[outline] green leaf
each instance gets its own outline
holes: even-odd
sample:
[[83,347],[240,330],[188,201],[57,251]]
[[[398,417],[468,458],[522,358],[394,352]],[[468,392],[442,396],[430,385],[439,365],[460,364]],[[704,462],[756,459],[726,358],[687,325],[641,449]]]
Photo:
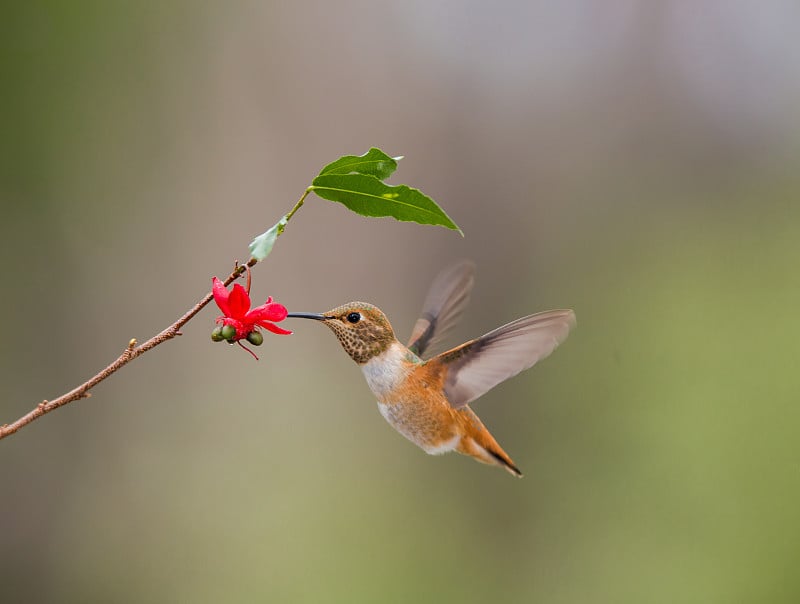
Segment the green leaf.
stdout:
[[374,176],[380,180],[384,180],[390,176],[397,168],[397,161],[403,157],[391,158],[382,151],[376,148],[371,148],[368,152],[360,156],[351,155],[342,157],[324,167],[320,172],[320,176],[330,174],[346,174],[355,173]]
[[277,238],[284,230],[288,219],[284,216],[281,220],[268,230],[255,238],[250,244],[249,249],[251,256],[258,261],[261,261],[268,256],[272,249]]
[[463,232],[435,202],[418,190],[405,185],[391,186],[384,183],[374,176],[361,174],[325,174],[317,177],[309,188],[322,198],[341,203],[352,211],[364,216],[377,217],[391,216],[400,221],[410,221],[422,224],[439,225],[459,232],[463,237]]

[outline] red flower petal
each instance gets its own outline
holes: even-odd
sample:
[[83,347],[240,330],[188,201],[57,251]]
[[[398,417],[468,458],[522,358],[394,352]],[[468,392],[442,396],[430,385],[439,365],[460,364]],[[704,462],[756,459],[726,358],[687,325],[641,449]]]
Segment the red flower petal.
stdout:
[[235,284],[228,298],[229,311],[228,316],[242,320],[250,308],[251,303],[250,298],[245,289],[239,284]]
[[259,321],[257,324],[261,327],[273,333],[281,335],[290,335],[293,333],[292,331],[283,329],[273,324],[266,321]]
[[246,320],[250,320],[256,322],[264,320],[270,321],[279,322],[285,319],[288,313],[287,309],[281,304],[271,302],[271,297],[268,302],[249,311],[246,316]]
[[228,303],[229,293],[222,282],[216,277],[212,277],[212,290],[215,301],[217,305],[223,313],[224,315],[229,316],[229,305]]

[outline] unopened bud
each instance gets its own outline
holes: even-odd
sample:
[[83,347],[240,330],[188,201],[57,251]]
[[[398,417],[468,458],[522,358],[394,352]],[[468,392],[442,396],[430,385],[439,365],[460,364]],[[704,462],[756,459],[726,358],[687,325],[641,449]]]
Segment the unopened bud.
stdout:
[[263,336],[260,332],[252,331],[247,336],[247,341],[256,346],[260,346],[263,342]]
[[220,332],[222,337],[229,342],[233,342],[236,335],[236,330],[234,326],[228,325],[224,325]]

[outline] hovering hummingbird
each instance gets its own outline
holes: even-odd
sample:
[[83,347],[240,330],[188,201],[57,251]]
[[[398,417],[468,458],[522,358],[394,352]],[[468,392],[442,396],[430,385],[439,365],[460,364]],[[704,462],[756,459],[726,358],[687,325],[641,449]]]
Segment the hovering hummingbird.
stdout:
[[351,302],[321,314],[289,313],[288,317],[319,320],[334,332],[344,349],[360,367],[384,417],[398,432],[430,454],[437,455],[455,450],[480,462],[501,467],[521,478],[522,473],[468,405],[492,388],[549,355],[565,338],[576,322],[573,310],[552,310],[523,317],[454,348],[426,359],[425,353],[434,350],[444,336],[456,323],[466,307],[474,282],[474,264],[464,261],[441,272],[432,284],[407,346],[398,341],[385,314],[375,306],[362,302]]

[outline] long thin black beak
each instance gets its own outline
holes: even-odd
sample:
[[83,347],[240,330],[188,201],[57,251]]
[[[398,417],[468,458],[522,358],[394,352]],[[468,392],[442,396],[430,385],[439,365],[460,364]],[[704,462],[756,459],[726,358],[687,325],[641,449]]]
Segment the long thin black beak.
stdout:
[[301,318],[319,320],[324,320],[328,318],[322,314],[306,313],[288,313],[287,316],[289,318]]

